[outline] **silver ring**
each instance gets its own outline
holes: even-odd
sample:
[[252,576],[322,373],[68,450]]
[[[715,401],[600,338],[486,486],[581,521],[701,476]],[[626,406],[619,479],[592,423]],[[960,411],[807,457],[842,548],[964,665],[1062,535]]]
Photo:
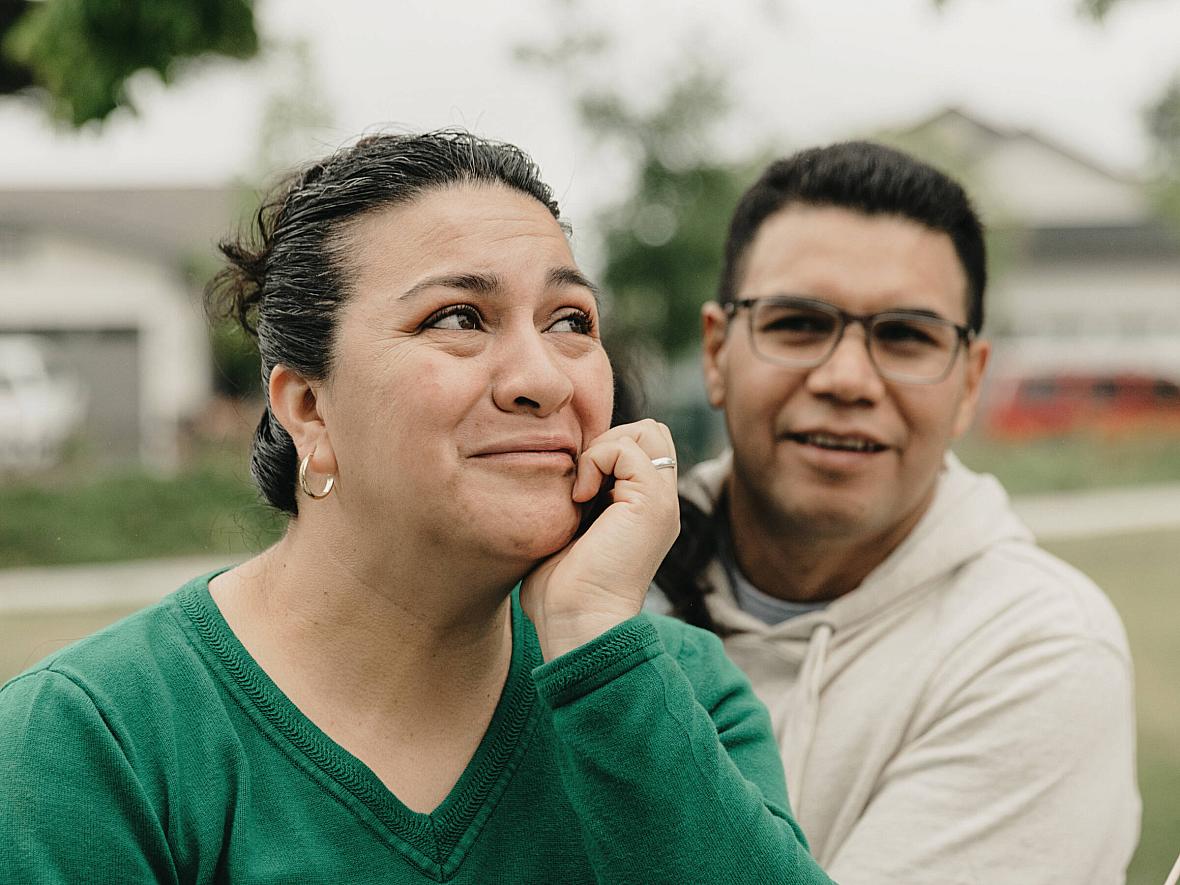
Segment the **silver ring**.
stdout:
[[676,468],[677,464],[676,460],[671,457],[662,457],[651,459],[652,465],[657,469]]

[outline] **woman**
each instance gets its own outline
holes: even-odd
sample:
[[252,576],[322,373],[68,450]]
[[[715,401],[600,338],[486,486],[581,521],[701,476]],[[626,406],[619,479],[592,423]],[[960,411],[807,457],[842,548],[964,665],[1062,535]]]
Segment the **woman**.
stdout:
[[[644,592],[678,528],[674,450],[667,428],[649,421],[609,429],[612,373],[599,339],[596,293],[574,263],[549,190],[521,151],[459,133],[370,137],[310,168],[259,215],[257,244],[223,246],[230,263],[213,288],[259,338],[267,402],[252,454],[252,471],[268,501],[292,516],[282,541],[242,566],[195,580],[159,604],[45,661],[0,692],[0,792],[10,803],[0,827],[0,879],[5,881],[332,882],[822,882],[789,811],[767,717],[712,636],[640,613]],[[610,479],[609,507],[578,537],[580,514]]]

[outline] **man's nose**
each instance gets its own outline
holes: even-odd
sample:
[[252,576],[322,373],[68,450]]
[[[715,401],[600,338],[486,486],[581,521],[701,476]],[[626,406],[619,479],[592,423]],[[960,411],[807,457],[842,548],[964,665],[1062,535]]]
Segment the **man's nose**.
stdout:
[[499,333],[499,339],[494,345],[494,361],[492,384],[493,399],[501,410],[513,412],[525,411],[543,417],[558,411],[571,400],[574,389],[572,380],[560,356],[545,339],[545,335],[529,321],[526,328],[523,323],[510,330]]
[[810,370],[807,380],[808,389],[817,396],[830,396],[842,402],[877,402],[885,393],[884,383],[870,357],[865,327],[860,322],[849,322],[836,346],[824,363]]

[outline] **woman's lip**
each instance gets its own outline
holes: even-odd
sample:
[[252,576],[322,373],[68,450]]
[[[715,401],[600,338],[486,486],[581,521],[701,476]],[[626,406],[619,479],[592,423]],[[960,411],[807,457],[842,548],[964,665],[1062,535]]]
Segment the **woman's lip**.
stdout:
[[573,469],[576,461],[571,453],[563,449],[530,450],[523,449],[480,453],[472,456],[474,460],[499,466],[542,467],[553,467],[565,470]]
[[524,436],[516,438],[506,438],[485,444],[469,453],[473,457],[488,457],[501,455],[530,454],[563,454],[573,460],[577,460],[577,448],[572,439],[564,436],[546,436]]

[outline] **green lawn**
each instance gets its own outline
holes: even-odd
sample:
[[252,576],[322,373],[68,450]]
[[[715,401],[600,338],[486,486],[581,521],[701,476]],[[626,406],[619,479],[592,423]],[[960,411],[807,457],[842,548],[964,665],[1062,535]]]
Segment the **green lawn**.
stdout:
[[93,610],[42,612],[0,612],[0,683],[36,663],[54,651],[78,639],[88,635],[132,613],[134,607],[113,607]]
[[966,465],[979,471],[995,474],[1013,495],[1090,489],[1113,486],[1180,482],[1180,436],[1150,436],[1115,439],[1080,434],[1067,437],[1030,441],[1017,444],[1001,444],[972,436],[955,445],[955,451]]
[[1046,544],[1050,550],[1080,568],[1104,588],[1120,612],[1126,627],[1136,668],[1136,695],[1139,738],[1139,779],[1143,802],[1143,825],[1141,842],[1128,877],[1128,885],[1162,885],[1180,849],[1180,637],[1180,531],[1175,530]]
[[260,503],[250,479],[245,454],[224,449],[208,449],[192,459],[177,475],[165,477],[140,469],[125,469],[93,475],[69,468],[51,476],[6,478],[0,488],[0,567],[118,561],[198,553],[231,554],[264,548],[278,536],[284,521]]

